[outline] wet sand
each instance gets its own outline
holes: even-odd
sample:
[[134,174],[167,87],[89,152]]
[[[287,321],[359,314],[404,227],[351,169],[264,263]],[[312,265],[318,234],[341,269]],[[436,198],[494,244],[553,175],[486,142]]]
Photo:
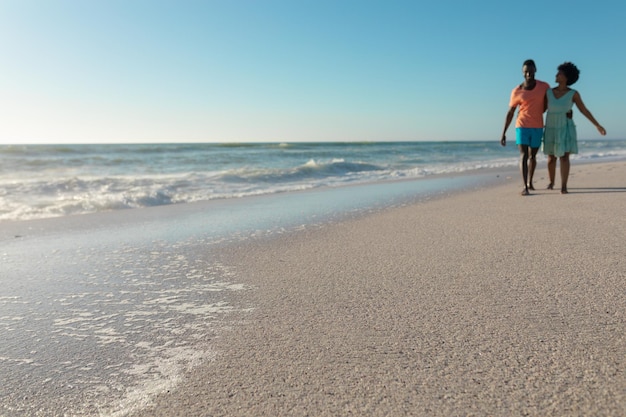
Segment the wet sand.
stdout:
[[[225,329],[213,342],[215,357],[189,373],[173,391],[160,395],[136,416],[356,416],[411,415],[438,416],[594,415],[619,416],[626,414],[626,162],[572,165],[568,196],[555,191],[540,190],[522,198],[517,174],[498,186],[460,193],[275,238],[244,243],[219,254],[220,261],[233,271],[235,282],[249,289],[232,295],[235,312],[223,318]],[[538,189],[548,184],[541,165],[535,180]]]

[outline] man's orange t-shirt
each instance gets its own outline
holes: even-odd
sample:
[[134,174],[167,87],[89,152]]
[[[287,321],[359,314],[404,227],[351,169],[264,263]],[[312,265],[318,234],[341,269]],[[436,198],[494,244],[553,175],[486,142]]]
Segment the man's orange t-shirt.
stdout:
[[550,88],[548,84],[542,81],[536,80],[536,86],[531,90],[525,90],[520,85],[512,90],[509,107],[519,107],[518,113],[515,126],[525,128],[544,128],[543,120],[544,104],[544,98],[547,90]]

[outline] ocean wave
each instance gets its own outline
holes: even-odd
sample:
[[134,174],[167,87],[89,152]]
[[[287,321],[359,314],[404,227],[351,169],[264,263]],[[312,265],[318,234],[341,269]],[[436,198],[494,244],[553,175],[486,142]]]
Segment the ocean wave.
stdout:
[[234,172],[225,173],[220,177],[223,181],[231,183],[253,183],[260,182],[270,184],[320,179],[332,177],[343,177],[365,172],[376,171],[382,171],[386,168],[377,165],[359,162],[347,162],[342,159],[335,159],[328,162],[321,162],[311,159],[306,163],[298,167],[285,169],[261,169],[245,168],[239,169]]
[[239,169],[218,173],[191,172],[182,174],[129,176],[110,176],[100,177],[92,176],[49,179],[44,177],[20,182],[0,182],[0,220],[20,220],[157,206],[219,199],[238,198],[250,196],[296,191],[322,187],[333,187],[350,184],[421,177],[445,173],[460,172],[499,165],[490,163],[483,165],[469,164],[444,167],[431,166],[402,169],[393,169],[372,164],[335,159],[327,162],[310,161],[293,169]]
[[134,181],[106,178],[93,178],[89,179],[69,178],[64,180],[46,181],[32,181],[0,185],[3,191],[0,195],[0,220],[14,220],[52,217],[115,210],[170,204],[175,201],[170,189],[172,183],[168,184],[146,180]]

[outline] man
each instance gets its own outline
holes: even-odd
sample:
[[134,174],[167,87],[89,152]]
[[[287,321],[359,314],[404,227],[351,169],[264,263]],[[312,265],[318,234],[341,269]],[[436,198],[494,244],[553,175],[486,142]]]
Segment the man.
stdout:
[[502,146],[506,146],[506,132],[514,116],[516,108],[520,106],[516,121],[516,142],[520,151],[520,168],[524,185],[521,195],[530,195],[530,190],[534,190],[533,183],[533,178],[537,162],[536,157],[538,150],[541,145],[544,125],[543,120],[543,113],[545,109],[545,99],[546,91],[550,88],[548,84],[535,78],[536,66],[533,60],[526,60],[523,64],[522,71],[524,78],[524,82],[512,90],[509,106],[501,139]]

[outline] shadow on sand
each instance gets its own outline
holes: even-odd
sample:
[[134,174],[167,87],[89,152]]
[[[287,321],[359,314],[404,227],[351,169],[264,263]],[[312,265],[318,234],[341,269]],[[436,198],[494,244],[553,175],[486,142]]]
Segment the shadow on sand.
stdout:
[[570,194],[591,193],[621,193],[626,192],[626,187],[590,187],[586,188],[569,188],[568,190]]

